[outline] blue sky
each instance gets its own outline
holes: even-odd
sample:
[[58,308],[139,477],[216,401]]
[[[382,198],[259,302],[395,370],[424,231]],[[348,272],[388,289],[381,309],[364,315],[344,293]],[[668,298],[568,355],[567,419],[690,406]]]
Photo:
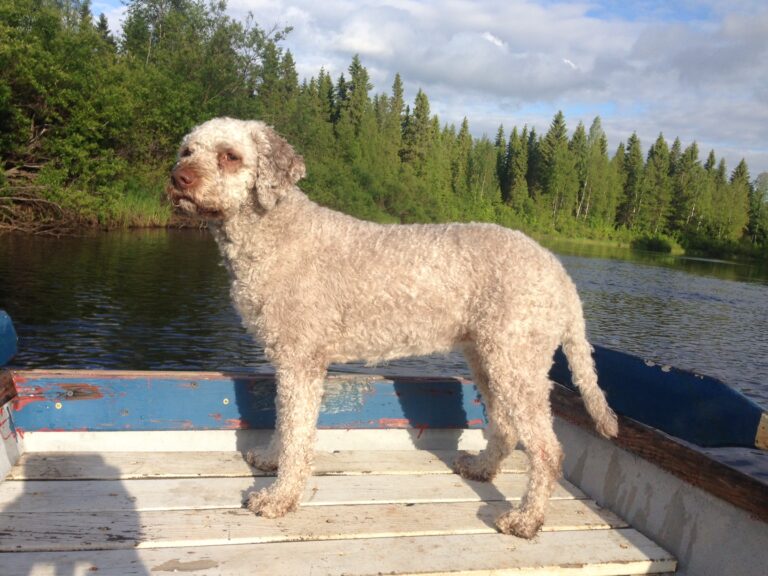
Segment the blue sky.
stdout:
[[[612,150],[636,130],[646,151],[661,131],[669,141],[679,136],[684,146],[697,141],[703,161],[711,148],[733,169],[742,157],[747,159],[752,177],[768,169],[768,0],[596,0],[580,2],[558,2],[547,0],[451,0],[442,2],[415,0],[228,0],[228,12],[239,19],[251,11],[262,28],[291,25],[294,29],[282,45],[292,51],[301,77],[315,76],[322,66],[335,77],[346,70],[354,54],[359,54],[374,83],[374,92],[389,92],[396,72],[401,73],[410,102],[420,87],[429,96],[431,107],[444,123],[459,124],[466,115],[473,134],[494,136],[500,123],[507,129],[528,125],[545,132],[555,113],[562,109],[571,132],[581,120],[588,126],[599,114]],[[105,12],[114,31],[119,32],[124,7],[120,0],[93,0],[93,13]]]

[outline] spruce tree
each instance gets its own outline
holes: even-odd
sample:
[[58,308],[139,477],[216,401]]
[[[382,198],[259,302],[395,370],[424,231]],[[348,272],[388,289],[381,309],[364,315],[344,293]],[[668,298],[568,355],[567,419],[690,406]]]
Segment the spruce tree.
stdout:
[[728,214],[726,225],[727,239],[734,241],[738,240],[747,232],[747,228],[749,221],[749,198],[752,193],[751,180],[748,167],[746,161],[742,159],[732,173],[729,181],[728,192],[729,199],[724,207]]
[[707,184],[707,178],[699,159],[699,152],[697,143],[693,142],[682,153],[673,170],[672,187],[673,192],[672,201],[672,214],[671,230],[680,232],[684,235],[695,231],[701,209],[702,201]]
[[420,88],[415,99],[413,111],[406,116],[406,123],[403,134],[403,148],[401,152],[402,161],[413,166],[418,174],[423,166],[432,142],[432,128],[430,116],[430,107],[427,95]]
[[504,203],[509,202],[509,193],[510,187],[508,177],[508,146],[503,125],[500,125],[497,131],[495,142],[496,156],[496,172],[499,185],[501,198]]
[[549,211],[551,218],[552,225],[558,227],[561,220],[570,217],[575,207],[578,188],[578,179],[575,160],[569,148],[566,123],[562,111],[558,111],[553,120],[548,131],[541,144],[541,152],[544,180],[544,188],[542,197],[539,201],[539,208]]
[[641,188],[642,203],[638,206],[637,222],[638,228],[656,235],[666,231],[671,201],[670,159],[669,148],[661,132],[657,139],[648,152]]
[[110,46],[116,50],[117,44],[114,37],[111,33],[109,26],[108,21],[105,15],[101,13],[97,22],[96,29],[100,37]]
[[587,193],[588,179],[589,148],[587,140],[587,136],[584,124],[580,121],[577,126],[569,143],[569,148],[574,158],[578,187],[575,214],[576,219],[580,218],[585,205]]
[[529,200],[527,175],[528,169],[529,138],[528,136],[527,127],[524,127],[523,132],[518,134],[517,127],[514,127],[508,144],[507,165],[508,170],[507,177],[509,188],[509,195],[506,201],[519,213],[525,210]]
[[627,147],[623,161],[623,171],[625,179],[622,196],[618,206],[617,221],[618,225],[631,229],[635,226],[638,210],[642,201],[642,183],[644,164],[640,139],[634,132],[627,141]]
[[590,127],[587,139],[588,152],[585,185],[585,192],[582,198],[582,202],[577,210],[577,216],[581,215],[584,219],[597,226],[602,227],[612,226],[615,218],[617,191],[617,176],[614,169],[609,160],[607,150],[607,138],[602,128],[601,120],[598,115],[593,121]]
[[751,189],[750,202],[750,208],[748,230],[750,240],[753,246],[761,246],[768,249],[768,172],[762,172],[755,180]]
[[536,133],[535,128],[532,127],[528,135],[527,146],[528,169],[526,176],[529,195],[533,200],[537,200],[540,195],[544,185],[544,169],[541,148],[541,140]]
[[458,134],[452,146],[451,165],[451,174],[452,190],[457,196],[467,198],[470,190],[469,171],[470,156],[472,149],[472,138],[470,134],[468,120],[464,117]]

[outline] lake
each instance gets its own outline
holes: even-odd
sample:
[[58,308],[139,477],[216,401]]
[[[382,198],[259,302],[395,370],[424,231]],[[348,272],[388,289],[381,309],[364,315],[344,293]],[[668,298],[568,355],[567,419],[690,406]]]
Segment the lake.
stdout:
[[[241,325],[229,299],[227,276],[213,241],[206,231],[153,230],[56,239],[11,235],[0,236],[0,307],[10,313],[20,337],[20,352],[13,364],[20,367],[219,370],[268,368],[260,346],[253,343]],[[762,266],[711,260],[674,257],[591,243],[544,240],[556,252],[576,282],[583,300],[591,342],[628,352],[651,360],[721,378],[768,408],[768,270]],[[387,372],[427,375],[469,374],[460,355],[401,360],[385,366]]]
[[[0,308],[10,313],[21,341],[13,365],[22,368],[92,368],[148,370],[270,370],[261,349],[243,329],[229,299],[228,279],[211,236],[206,231],[152,230],[56,239],[0,234]],[[720,378],[768,409],[768,270],[763,266],[644,253],[594,243],[545,240],[571,273],[583,300],[590,341],[665,364]],[[398,360],[376,370],[357,365],[332,368],[398,374],[470,376],[461,354]],[[768,483],[768,452],[729,448],[704,450],[716,458]]]

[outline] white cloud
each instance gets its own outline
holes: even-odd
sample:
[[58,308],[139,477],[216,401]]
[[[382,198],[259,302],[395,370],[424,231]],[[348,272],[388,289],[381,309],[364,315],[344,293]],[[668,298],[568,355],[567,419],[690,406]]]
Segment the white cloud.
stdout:
[[500,39],[496,36],[489,32],[482,33],[482,38],[486,40],[492,44],[500,48],[506,47],[506,44]]
[[768,170],[768,104],[768,5],[762,0],[696,0],[642,13],[644,4],[628,5],[597,0],[563,3],[526,0],[453,0],[447,3],[422,0],[291,0],[229,0],[229,13],[243,18],[249,10],[263,28],[289,25],[295,28],[283,44],[293,52],[301,76],[317,75],[321,66],[334,76],[344,72],[356,53],[370,72],[375,92],[389,91],[396,72],[401,73],[409,100],[420,87],[428,94],[432,108],[446,122],[459,124],[466,115],[474,132],[494,134],[497,126],[532,125],[544,131],[558,108],[563,110],[571,130],[581,119],[587,126],[598,112],[613,146],[636,130],[647,147],[661,131],[669,140],[679,135],[684,144],[696,139],[704,155],[711,147],[733,167],[743,155],[754,173]]

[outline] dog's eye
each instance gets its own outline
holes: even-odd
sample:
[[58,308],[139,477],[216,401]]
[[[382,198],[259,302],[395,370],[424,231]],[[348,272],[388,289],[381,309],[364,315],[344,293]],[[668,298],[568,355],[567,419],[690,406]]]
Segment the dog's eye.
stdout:
[[227,152],[229,153],[226,153],[226,160],[232,162],[236,162],[240,160],[239,156],[231,152]]
[[191,156],[192,152],[189,148],[185,148],[181,151],[180,156],[183,157],[187,157]]

